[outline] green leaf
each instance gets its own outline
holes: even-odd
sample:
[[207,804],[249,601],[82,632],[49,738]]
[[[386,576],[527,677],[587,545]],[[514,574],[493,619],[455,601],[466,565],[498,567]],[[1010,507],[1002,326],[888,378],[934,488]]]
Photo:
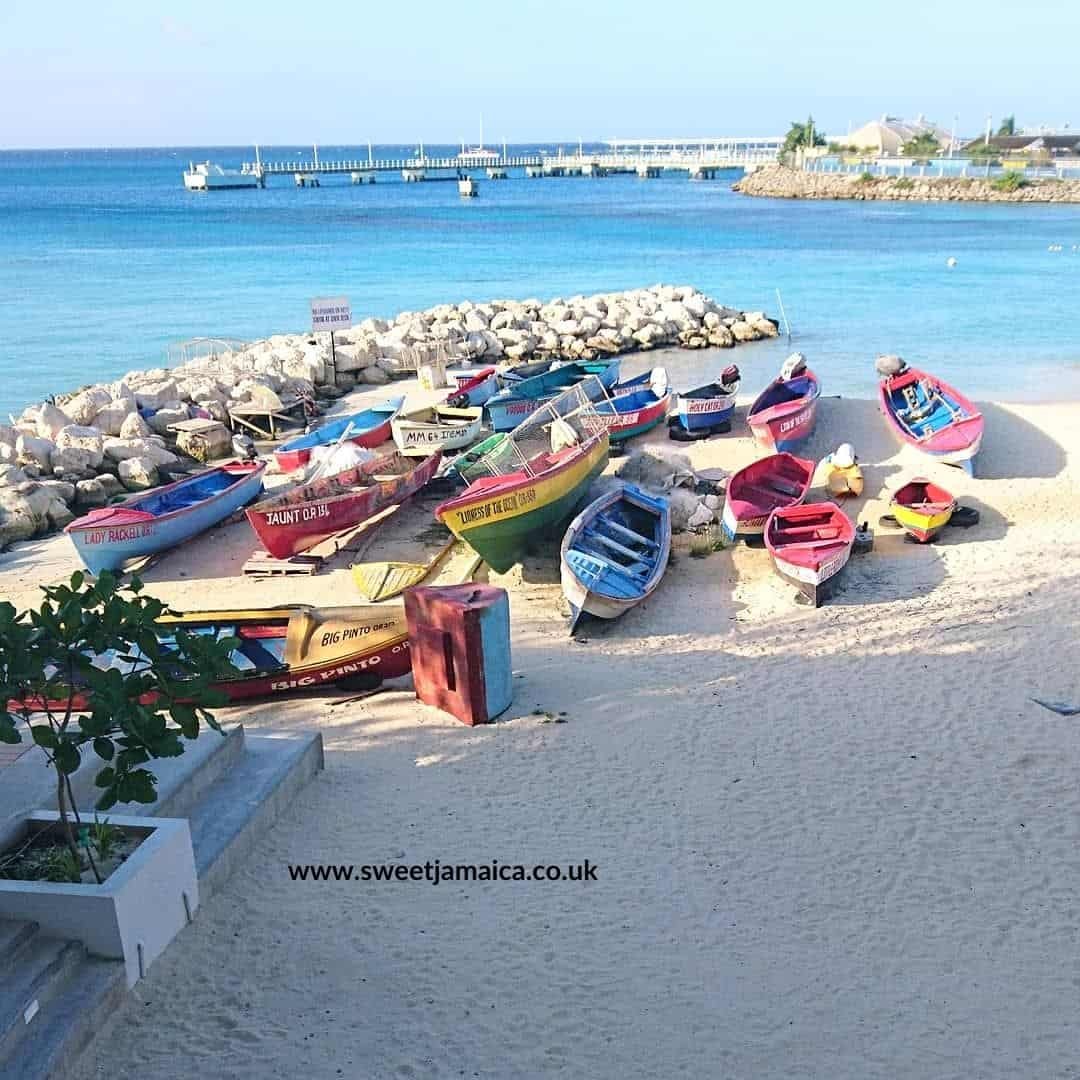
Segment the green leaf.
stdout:
[[113,743],[110,739],[103,737],[96,737],[93,741],[93,747],[96,754],[105,761],[111,761],[115,752],[115,748]]
[[21,733],[18,728],[16,717],[5,711],[0,713],[0,743],[11,744],[17,744],[21,742],[22,738]]
[[95,778],[95,786],[102,788],[110,788],[116,781],[116,772],[111,766],[107,766],[99,771]]
[[48,724],[33,724],[31,728],[32,737],[35,744],[46,749],[55,750],[58,745],[57,735]]
[[63,774],[70,775],[77,771],[81,762],[81,758],[78,748],[70,742],[65,740],[58,740],[53,753],[56,766]]
[[118,787],[118,798],[125,802],[152,803],[156,797],[156,779],[148,770],[138,769],[124,776],[120,781]]

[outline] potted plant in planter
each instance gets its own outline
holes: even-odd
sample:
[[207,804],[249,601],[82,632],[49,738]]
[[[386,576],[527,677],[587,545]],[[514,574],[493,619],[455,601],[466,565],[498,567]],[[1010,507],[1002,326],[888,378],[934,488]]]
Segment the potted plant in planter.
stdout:
[[[190,918],[199,899],[187,820],[100,816],[118,803],[153,803],[157,780],[146,764],[154,759],[179,756],[205,725],[221,732],[209,709],[226,702],[212,684],[232,670],[229,656],[237,642],[178,630],[163,641],[155,621],[167,611],[163,602],[143,594],[137,579],[123,587],[110,572],[91,580],[76,572],[67,584],[45,588],[41,608],[20,613],[9,603],[0,603],[0,742],[17,743],[26,735],[42,750],[55,778],[56,811],[36,811],[0,830],[0,916],[34,920],[50,932],[82,940],[92,952],[124,959],[132,984]],[[98,758],[96,812],[90,819],[78,805],[72,776]]]

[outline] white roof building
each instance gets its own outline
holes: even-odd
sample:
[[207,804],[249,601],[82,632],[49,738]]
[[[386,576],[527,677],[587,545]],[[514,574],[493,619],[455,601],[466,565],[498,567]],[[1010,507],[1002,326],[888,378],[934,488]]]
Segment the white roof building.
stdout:
[[951,133],[920,116],[913,121],[885,115],[879,119],[872,121],[845,136],[833,136],[830,141],[872,152],[880,156],[901,156],[903,145],[921,134],[930,133],[936,137],[943,150],[947,150],[952,139]]

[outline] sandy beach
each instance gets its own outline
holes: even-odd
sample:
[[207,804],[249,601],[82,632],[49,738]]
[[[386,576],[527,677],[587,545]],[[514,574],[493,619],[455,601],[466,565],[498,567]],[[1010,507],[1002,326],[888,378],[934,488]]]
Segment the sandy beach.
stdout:
[[[895,445],[873,401],[824,397],[808,457],[821,458],[843,440],[854,444],[866,473],[865,497],[845,509],[875,526],[875,551],[853,559],[842,592],[818,611],[797,607],[763,551],[742,546],[696,559],[681,544],[656,596],[620,620],[568,640],[554,544],[493,582],[510,590],[516,700],[497,724],[471,729],[415,701],[408,678],[360,702],[334,690],[222,713],[260,733],[317,727],[324,734],[327,765],[247,862],[141,981],[85,1056],[76,1079],[202,1075],[241,1078],[816,1077],[1073,1076],[1077,1044],[1075,1031],[1080,755],[1075,721],[1033,704],[1032,697],[1080,703],[1075,647],[1080,595],[1080,405],[984,405],[988,425],[977,478],[923,462]],[[245,522],[213,530],[144,573],[146,586],[179,609],[248,604],[358,602],[344,553],[312,579],[245,580],[239,569],[257,543]],[[290,863],[423,863],[594,863],[595,883],[293,882]],[[917,473],[939,479],[982,521],[919,547],[878,523],[893,488]],[[37,586],[77,569],[70,543],[62,536],[18,546],[0,557],[0,594],[21,606],[34,602]],[[429,498],[420,498],[370,541],[366,558],[409,557],[437,547]],[[741,411],[732,434],[689,446],[670,443],[662,431],[637,441],[687,453],[696,468],[733,470],[757,456]]]

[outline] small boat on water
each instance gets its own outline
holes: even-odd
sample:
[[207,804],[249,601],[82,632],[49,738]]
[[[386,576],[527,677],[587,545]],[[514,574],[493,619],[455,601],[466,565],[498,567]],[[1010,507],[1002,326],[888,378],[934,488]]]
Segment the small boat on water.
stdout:
[[588,380],[588,393],[595,401],[616,382],[618,377],[619,360],[600,363],[575,363],[565,364],[528,379],[508,384],[498,393],[488,400],[486,407],[492,429],[497,432],[511,430],[531,415],[568,388]]
[[400,410],[404,402],[404,397],[394,397],[377,406],[352,414],[333,419],[306,433],[288,440],[275,449],[274,455],[280,470],[290,472],[305,466],[309,461],[315,447],[331,446],[339,441],[347,441],[368,448],[380,446],[391,439],[391,422]]
[[785,362],[778,377],[760,393],[748,410],[747,419],[755,440],[762,446],[775,453],[794,450],[812,434],[815,425],[817,404],[820,394],[819,378],[806,366],[805,358],[797,352]]
[[731,421],[735,408],[736,398],[741,382],[738,366],[730,365],[721,374],[721,379],[678,395],[677,414],[679,425],[688,433],[710,430]]
[[453,534],[468,544],[495,572],[504,573],[518,561],[530,542],[564,524],[586,493],[591,482],[603,469],[608,459],[609,441],[606,431],[569,446],[537,454],[515,471],[501,475],[479,477],[461,494],[439,505],[434,513]]
[[600,422],[606,427],[611,441],[618,442],[649,431],[665,420],[671,407],[674,395],[669,388],[665,369],[658,368],[650,372],[651,381],[638,385],[636,379],[634,388],[627,390],[624,385],[615,387],[609,400],[596,402],[593,407]]
[[722,533],[728,542],[762,534],[769,515],[775,510],[796,505],[804,500],[812,482],[816,463],[785,453],[771,455],[752,463],[732,475],[727,484],[721,522]]
[[249,507],[245,514],[266,550],[274,557],[283,559],[298,554],[339,533],[355,527],[389,507],[399,505],[425,486],[435,475],[441,463],[441,452],[437,452],[419,462],[397,453],[371,459],[336,474],[300,484]]
[[481,431],[483,411],[481,407],[455,407],[448,405],[437,404],[428,407],[398,413],[391,423],[393,439],[402,454],[410,456],[425,456],[435,450],[447,450],[464,448],[475,442]]
[[460,408],[474,406],[483,406],[500,388],[500,384],[495,366],[479,368],[469,368],[448,373],[455,383],[456,388],[447,398],[447,405]]
[[878,360],[880,405],[887,421],[897,439],[936,460],[962,468],[970,475],[974,475],[975,458],[979,451],[984,431],[984,419],[977,407],[958,391],[937,377],[908,366],[897,357],[883,357]]
[[624,484],[614,488],[586,506],[570,524],[561,544],[561,584],[571,610],[570,632],[574,631],[583,613],[605,619],[616,618],[652,594],[662,578],[670,555],[671,533],[670,510],[666,499],[651,496],[632,485]]
[[907,482],[896,491],[890,502],[890,511],[898,524],[919,543],[932,542],[952,518],[957,505],[955,498],[945,489],[925,478],[920,477]]
[[794,585],[810,604],[817,607],[832,594],[850,557],[855,538],[855,524],[834,503],[824,502],[781,508],[771,514],[766,525],[764,536],[774,567],[780,576]]
[[92,511],[70,523],[65,530],[80,557],[92,574],[107,570],[119,570],[128,562],[167,550],[209,529],[257,497],[261,491],[266,462],[235,461],[226,463],[127,499],[120,503]]

